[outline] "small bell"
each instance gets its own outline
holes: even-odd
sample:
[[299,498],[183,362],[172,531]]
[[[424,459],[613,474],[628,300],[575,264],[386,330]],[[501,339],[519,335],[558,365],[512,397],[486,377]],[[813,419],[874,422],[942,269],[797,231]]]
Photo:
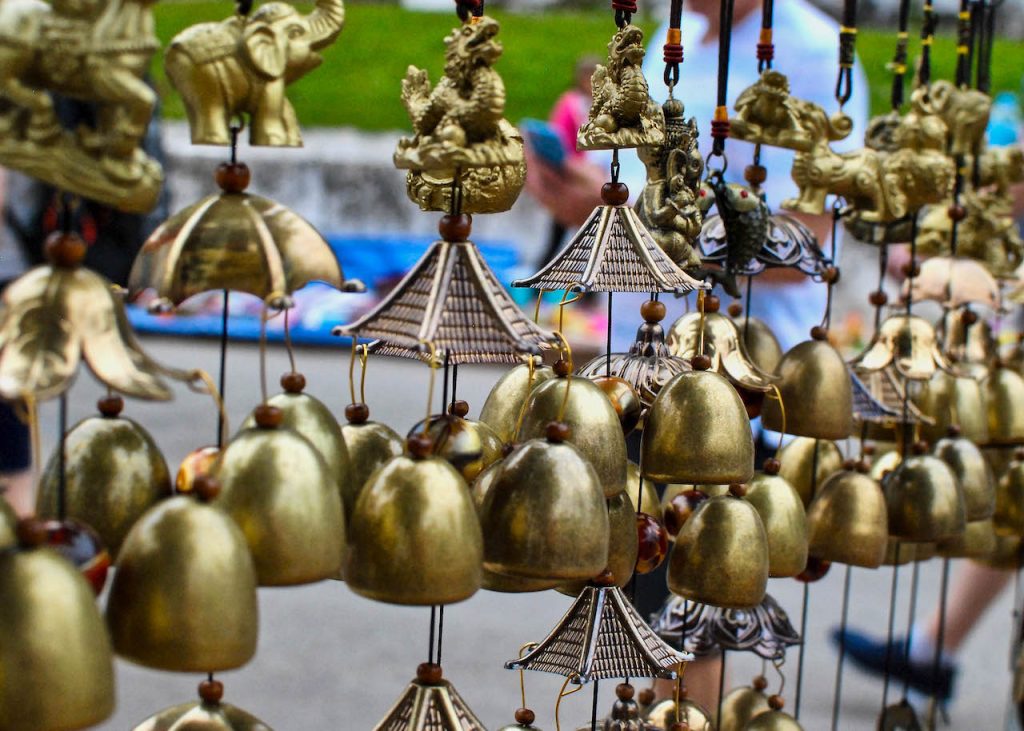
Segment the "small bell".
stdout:
[[779,695],[773,695],[768,698],[769,711],[759,714],[753,718],[743,727],[743,731],[803,731],[803,727],[790,715],[782,711],[783,701]]
[[992,517],[995,507],[995,481],[991,471],[980,450],[974,443],[963,437],[953,436],[941,440],[934,446],[934,455],[945,462],[952,470],[962,488],[967,521],[977,521]]
[[[609,524],[609,544],[606,568],[613,578],[616,585],[623,589],[629,582],[637,564],[639,548],[636,520],[636,512],[629,498],[623,493],[607,501]],[[571,582],[558,587],[558,592],[574,597],[578,596],[587,582]]]
[[134,727],[132,731],[273,731],[265,723],[245,711],[230,704],[222,703],[223,685],[219,681],[205,680],[199,685],[200,703],[189,702],[163,710]]
[[912,400],[924,415],[934,420],[934,424],[920,423],[921,438],[933,443],[947,435],[950,426],[957,425],[962,436],[977,444],[988,443],[988,418],[981,384],[974,378],[953,375],[943,370],[938,370],[928,382],[911,384],[910,391]]
[[1003,535],[1024,536],[1024,463],[1021,459],[1024,455],[1016,455],[1007,471],[999,481],[996,490],[993,523],[996,534]]
[[400,435],[383,423],[369,421],[369,407],[363,403],[353,403],[346,406],[345,413],[347,423],[341,426],[343,438],[349,451],[351,478],[347,483],[341,483],[344,516],[348,527],[359,495],[371,475],[387,461],[404,453],[405,444]]
[[764,321],[754,317],[744,317],[737,322],[737,326],[743,336],[743,341],[750,358],[759,369],[767,374],[775,373],[778,364],[783,356],[783,352],[777,339],[769,327]]
[[983,447],[982,452],[997,482],[1005,475],[1014,461],[1017,450],[1012,447]]
[[614,497],[626,488],[627,460],[625,440],[618,415],[603,391],[588,379],[568,376],[565,361],[559,361],[556,365],[556,374],[561,370],[567,375],[544,381],[534,388],[529,397],[519,437],[521,441],[544,437],[549,422],[560,421],[568,425],[572,436],[568,440],[592,466],[607,497]]
[[834,474],[826,480],[808,509],[807,515],[810,555],[828,561],[875,569],[883,563],[888,543],[889,525],[885,497],[878,482],[865,474],[850,470],[845,470]]
[[779,463],[775,460],[767,460],[764,473],[757,473],[749,484],[744,499],[755,507],[762,521],[767,535],[769,560],[769,576],[773,578],[797,576],[806,567],[808,551],[808,530],[806,513],[799,494],[787,481],[778,475]]
[[767,429],[802,436],[833,440],[844,439],[851,434],[853,408],[851,383],[845,362],[832,345],[828,344],[824,330],[816,329],[813,333],[821,337],[800,343],[786,353],[777,366],[776,373],[781,379],[779,386],[782,403],[785,409],[785,424],[779,401],[766,398],[762,413],[762,424]]
[[699,506],[677,535],[668,570],[668,584],[670,591],[687,599],[721,607],[746,608],[758,605],[765,596],[769,569],[768,542],[765,529],[757,512],[751,504],[732,496],[720,496],[707,499]]
[[[654,515],[659,513],[661,504],[655,484],[651,481],[641,477],[639,467],[635,462],[630,461],[627,465],[627,477],[625,494],[633,504],[635,512],[642,512]],[[638,493],[640,497],[639,505],[636,505]]]
[[890,535],[905,540],[917,542],[933,542],[943,538],[954,536],[962,531],[966,522],[963,492],[953,472],[946,463],[936,457],[920,454],[906,458],[884,481]]
[[647,418],[641,449],[640,463],[643,475],[654,482],[698,484],[726,484],[747,482],[753,475],[753,440],[745,408],[735,388],[722,376],[707,370],[696,370],[678,374],[660,390]]
[[[134,421],[119,416],[124,404],[120,397],[112,396],[100,400],[98,405],[102,416],[87,418],[75,425],[65,436],[65,512],[68,517],[84,522],[96,531],[112,556],[116,557],[125,536],[135,521],[150,507],[172,492],[169,470],[162,454],[150,434]],[[60,474],[59,454],[51,457],[41,478],[36,507],[39,517],[57,517]]]
[[50,549],[40,547],[46,540],[45,528],[37,520],[25,520],[17,525],[20,548],[0,552],[0,678],[0,727],[6,731],[38,731],[43,728],[69,731],[93,726],[108,717],[114,709],[114,672],[110,642],[90,586],[73,566]]
[[967,522],[961,535],[939,541],[937,545],[938,555],[947,558],[968,558],[978,560],[983,560],[991,556],[996,549],[996,535],[992,518]]
[[255,410],[256,427],[242,431],[225,448],[211,472],[220,481],[221,493],[216,503],[240,525],[247,539],[261,586],[293,585],[313,582],[337,576],[345,545],[345,529],[338,484],[317,450],[306,438],[289,429],[279,428],[283,417],[279,409],[264,405]]
[[939,348],[934,326],[924,318],[903,314],[894,314],[887,318],[880,326],[868,348],[854,359],[851,364],[859,372],[877,371],[891,367],[904,379],[929,380],[938,369],[948,369],[949,365]]
[[669,730],[674,723],[683,723],[687,725],[690,731],[713,731],[714,727],[712,723],[710,713],[692,700],[680,698],[678,705],[675,700],[670,698],[662,700],[654,705],[647,715],[648,722],[657,729]]
[[[468,414],[469,406],[466,401],[454,401],[450,407],[450,413],[431,417],[425,432],[432,440],[434,456],[447,460],[460,474],[468,484],[472,484],[479,474],[492,464],[502,457],[503,444],[493,430],[484,423],[463,418]],[[409,431],[409,438],[424,432],[424,422],[420,421]]]
[[540,579],[585,580],[604,572],[609,556],[609,513],[597,474],[571,440],[570,428],[563,423],[553,422],[548,426],[546,439],[533,439],[522,444],[504,459],[501,470],[486,497],[481,520],[485,540],[484,567],[496,573]]
[[644,408],[638,393],[629,382],[620,377],[600,375],[588,378],[603,391],[615,410],[618,417],[624,435],[628,435],[639,426]]
[[515,724],[504,726],[498,731],[541,731],[537,727],[533,726],[535,715],[533,711],[529,708],[521,707],[515,711]]
[[514,443],[517,439],[517,429],[521,413],[531,390],[541,383],[555,377],[554,371],[549,366],[535,365],[532,370],[528,364],[520,364],[507,371],[491,389],[480,413],[479,421],[487,424],[504,443]]
[[843,457],[835,442],[807,437],[796,437],[783,446],[776,456],[781,465],[779,475],[793,486],[801,497],[805,507],[809,506],[812,499],[828,477],[842,469]]
[[1024,444],[1024,377],[1007,367],[996,367],[982,383],[988,422],[988,445],[1013,445]]
[[616,686],[616,695],[617,699],[613,706],[611,713],[608,717],[598,722],[596,726],[589,722],[579,727],[578,731],[658,731],[656,726],[642,718],[638,704],[634,699],[635,689],[630,683],[621,683]]
[[480,588],[483,541],[479,522],[466,482],[446,460],[431,456],[434,442],[426,435],[409,438],[407,445],[411,455],[395,457],[374,473],[359,497],[351,523],[350,545],[345,564],[345,579],[353,590],[374,600],[397,604],[420,605],[450,604],[469,598]]
[[753,685],[736,688],[729,692],[722,701],[720,718],[717,731],[743,731],[749,721],[759,715],[769,711],[768,699],[764,692],[768,682],[762,675],[753,680]]
[[118,560],[107,606],[107,619],[116,652],[126,658],[150,668],[182,672],[211,672],[240,668],[254,656],[257,647],[258,619],[255,569],[244,534],[222,510],[206,503],[215,498],[220,487],[213,478],[203,477],[197,481],[198,500],[180,495],[163,501],[143,515],[127,536]]
[[896,538],[890,537],[887,542],[885,556],[881,565],[890,566],[902,566],[915,562],[917,555],[917,549],[920,544],[902,541]]

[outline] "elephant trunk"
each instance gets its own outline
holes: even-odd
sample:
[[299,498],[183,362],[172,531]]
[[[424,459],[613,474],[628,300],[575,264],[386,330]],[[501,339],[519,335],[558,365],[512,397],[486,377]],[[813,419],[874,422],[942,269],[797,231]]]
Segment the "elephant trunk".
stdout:
[[311,45],[315,50],[328,46],[335,40],[342,29],[345,18],[345,13],[343,0],[316,0],[315,8],[308,16],[308,26],[312,40]]

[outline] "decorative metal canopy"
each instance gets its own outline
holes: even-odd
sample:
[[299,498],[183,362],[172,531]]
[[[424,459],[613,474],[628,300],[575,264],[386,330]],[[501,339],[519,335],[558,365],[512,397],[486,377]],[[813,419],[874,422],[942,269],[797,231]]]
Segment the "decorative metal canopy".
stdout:
[[934,424],[934,420],[921,412],[919,408],[910,400],[905,400],[905,388],[894,375],[889,367],[880,371],[858,373],[854,369],[849,369],[853,395],[853,415],[859,421],[877,424]]
[[450,683],[442,679],[435,683],[425,683],[418,680],[412,681],[385,717],[374,727],[373,731],[485,731],[485,727]]

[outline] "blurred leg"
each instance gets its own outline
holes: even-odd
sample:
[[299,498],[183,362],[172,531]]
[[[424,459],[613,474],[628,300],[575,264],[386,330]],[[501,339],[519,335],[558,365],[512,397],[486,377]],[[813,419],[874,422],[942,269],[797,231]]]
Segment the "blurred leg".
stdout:
[[[946,617],[946,625],[943,645],[946,652],[955,654],[988,608],[1001,593],[1013,576],[1013,571],[997,569],[965,560],[951,583],[947,604]],[[937,607],[929,619],[925,629],[925,637],[933,647],[938,640],[939,630],[939,613]]]
[[23,517],[34,514],[34,477],[31,472],[31,454],[28,428],[9,404],[0,402],[0,483],[5,489],[4,496],[18,515]]

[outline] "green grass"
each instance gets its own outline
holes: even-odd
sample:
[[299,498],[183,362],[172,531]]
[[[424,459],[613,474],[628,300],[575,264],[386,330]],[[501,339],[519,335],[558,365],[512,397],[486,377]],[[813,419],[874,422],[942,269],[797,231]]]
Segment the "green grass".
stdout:
[[[325,64],[289,88],[289,95],[304,126],[352,126],[368,130],[404,129],[410,125],[399,100],[401,80],[409,63],[428,69],[435,82],[443,65],[443,38],[457,21],[453,13],[424,13],[405,10],[397,6],[348,2],[346,28],[333,46],[325,51]],[[497,67],[504,78],[508,94],[507,115],[513,122],[527,116],[546,118],[555,99],[571,84],[572,69],[577,59],[584,54],[603,54],[613,28],[608,12],[576,12],[556,11],[527,15],[512,15],[496,10],[492,14],[502,22],[501,39],[506,50]],[[891,76],[885,68],[893,53],[894,32],[863,29],[858,37],[858,51],[870,79],[873,114],[888,109]],[[155,6],[158,35],[165,46],[178,31],[194,23],[223,18],[230,11],[228,3],[199,0],[195,2],[162,2]],[[996,44],[993,78],[994,90],[1019,90],[1024,61],[1024,43],[1003,41]],[[945,36],[935,41],[933,78],[951,78],[954,64],[954,40]],[[165,102],[164,114],[175,119],[185,116],[181,101],[163,78],[161,57],[154,62],[154,75]],[[654,23],[638,22],[650,34]],[[822,78],[822,83],[831,86],[835,80]],[[911,47],[912,59],[918,48],[916,41]]]

